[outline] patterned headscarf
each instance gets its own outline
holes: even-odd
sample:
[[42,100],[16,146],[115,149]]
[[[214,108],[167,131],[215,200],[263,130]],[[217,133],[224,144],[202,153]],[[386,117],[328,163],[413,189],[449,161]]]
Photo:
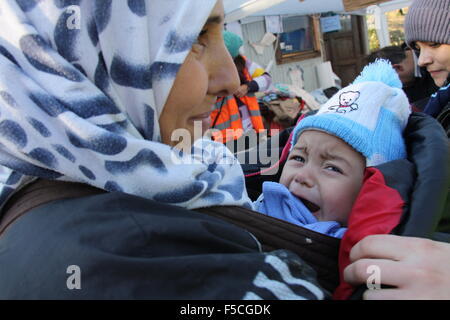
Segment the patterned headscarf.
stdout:
[[0,206],[17,190],[37,178],[81,182],[109,191],[119,191],[189,208],[196,208],[215,205],[250,205],[240,164],[222,144],[200,139],[194,145],[192,154],[180,154],[160,142],[159,118],[177,73],[215,4],[216,0],[119,0],[0,0],[0,165]]

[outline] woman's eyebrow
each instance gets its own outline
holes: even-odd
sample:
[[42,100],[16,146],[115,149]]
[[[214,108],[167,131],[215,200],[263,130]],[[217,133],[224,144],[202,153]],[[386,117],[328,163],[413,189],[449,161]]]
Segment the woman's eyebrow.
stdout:
[[222,24],[224,20],[223,16],[219,15],[215,16],[212,16],[208,18],[205,24],[213,24],[211,23],[218,24]]

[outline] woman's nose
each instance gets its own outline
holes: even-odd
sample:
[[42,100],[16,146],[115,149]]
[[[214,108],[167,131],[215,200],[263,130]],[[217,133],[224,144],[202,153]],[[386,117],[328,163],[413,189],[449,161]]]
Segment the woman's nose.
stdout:
[[418,64],[420,67],[424,67],[432,63],[433,61],[432,57],[430,54],[428,49],[427,48],[423,48],[422,50],[421,48],[420,54],[418,58]]
[[219,97],[223,97],[231,95],[239,88],[240,82],[236,67],[229,53],[224,44],[221,44],[217,50],[212,62],[212,70],[210,75],[209,88],[209,92],[211,95],[215,95]]

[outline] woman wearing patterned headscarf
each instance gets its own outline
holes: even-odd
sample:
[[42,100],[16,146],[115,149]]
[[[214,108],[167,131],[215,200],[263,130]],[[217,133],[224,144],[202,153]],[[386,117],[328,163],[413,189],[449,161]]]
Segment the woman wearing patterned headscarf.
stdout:
[[223,145],[196,136],[196,126],[206,128],[212,106],[217,98],[229,95],[238,87],[238,78],[223,42],[223,6],[221,1],[147,0],[112,1],[108,0],[2,0],[0,4],[0,162],[1,166],[0,204],[2,208],[0,215],[0,299],[19,298],[228,298],[322,298],[324,293],[315,285],[309,269],[295,256],[286,251],[263,254],[253,236],[247,232],[222,221],[187,210],[213,206],[251,206],[239,163]]

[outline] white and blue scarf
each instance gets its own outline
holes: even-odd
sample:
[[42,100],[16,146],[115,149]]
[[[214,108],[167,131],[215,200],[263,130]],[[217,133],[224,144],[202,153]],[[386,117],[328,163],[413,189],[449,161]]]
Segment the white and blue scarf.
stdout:
[[0,0],[0,165],[0,206],[16,191],[37,178],[81,182],[112,192],[118,191],[188,208],[196,208],[217,205],[251,205],[245,189],[245,183],[240,164],[223,145],[199,139],[194,146],[194,154],[176,154],[172,148],[160,142],[159,118],[177,73],[215,4],[216,0],[168,0],[162,1],[140,0]]

